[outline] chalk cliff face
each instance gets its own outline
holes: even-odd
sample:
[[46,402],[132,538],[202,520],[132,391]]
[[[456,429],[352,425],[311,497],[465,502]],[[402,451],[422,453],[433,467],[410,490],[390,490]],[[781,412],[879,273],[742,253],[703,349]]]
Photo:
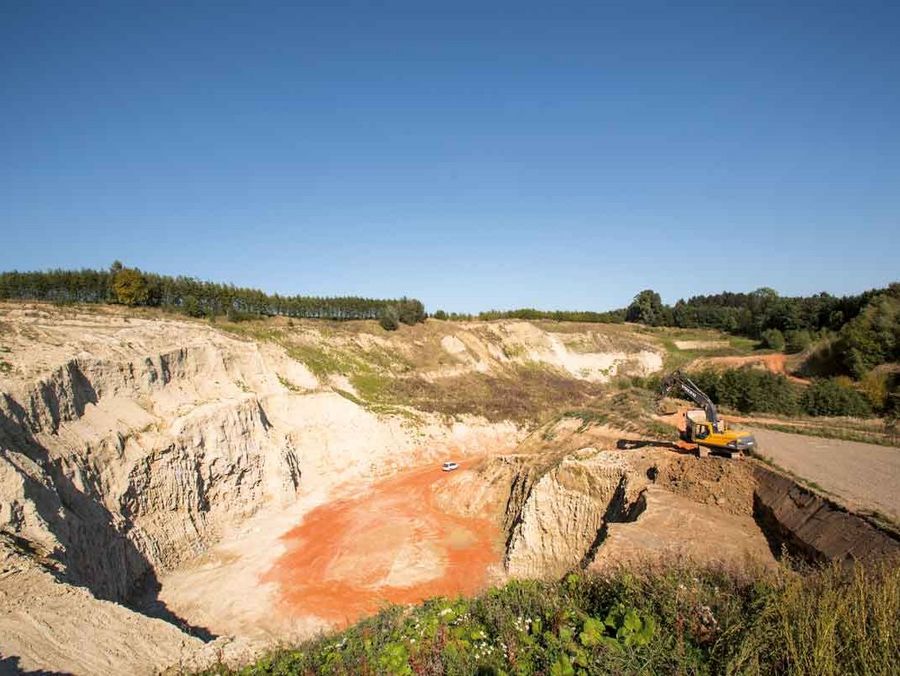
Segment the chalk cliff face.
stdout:
[[[230,336],[200,322],[59,311],[44,307],[8,306],[0,317],[0,347],[13,368],[0,373],[0,597],[9,602],[0,613],[0,651],[26,659],[20,666],[30,668],[60,666],[78,672],[96,672],[103,663],[112,671],[154,672],[198,642],[174,626],[115,605],[93,606],[100,598],[125,604],[153,583],[153,578],[197,557],[262,509],[286,507],[311,494],[326,496],[337,486],[387,475],[401,467],[443,456],[448,448],[475,451],[484,446],[513,443],[520,433],[514,425],[442,420],[419,415],[413,425],[408,416],[375,413],[333,389],[277,345]],[[136,648],[111,654],[99,647],[82,661],[70,641],[77,635],[92,635],[94,646],[117,641]],[[56,612],[76,617],[77,621],[59,624],[48,639],[39,629]],[[37,658],[51,642],[67,658],[47,661]],[[56,598],[49,606],[28,599]]]
[[[258,396],[242,392],[234,383],[241,373],[228,351],[218,346],[195,346],[136,360],[116,362],[84,358],[71,360],[38,381],[5,394],[0,402],[0,476],[6,489],[1,523],[45,548],[64,570],[68,581],[89,587],[99,597],[123,601],[150,569],[171,568],[215,541],[221,525],[247,517],[268,501],[293,500],[300,482],[299,460],[288,439],[271,427]],[[215,382],[230,384],[215,391]]]
[[563,459],[533,483],[522,501],[508,541],[505,564],[509,574],[519,577],[557,577],[579,566],[595,546],[607,521],[619,521],[625,519],[638,496],[641,482],[634,470],[619,453],[585,448]]
[[[359,373],[394,378],[447,379],[464,372],[514,374],[513,366],[541,364],[571,379],[603,382],[617,373],[647,373],[659,367],[660,357],[642,337],[623,339],[620,328],[554,334],[528,322],[432,323],[387,336],[364,327],[331,329],[312,323],[290,328],[298,342],[286,344],[246,338],[197,322],[111,310],[59,310],[44,306],[0,304],[0,647],[0,654],[15,656],[15,664],[0,660],[0,668],[61,669],[78,673],[152,673],[178,663],[201,666],[192,656],[216,652],[179,625],[198,597],[223,597],[201,608],[199,625],[236,607],[255,619],[268,608],[243,607],[220,582],[238,578],[254,599],[264,596],[259,576],[242,569],[225,578],[218,542],[233,559],[244,559],[240,538],[276,514],[285,528],[265,535],[269,548],[314,505],[353,493],[408,466],[466,456],[478,468],[448,475],[434,490],[434,503],[449,514],[496,519],[505,537],[503,576],[555,578],[573,569],[602,569],[619,561],[676,553],[713,558],[730,546],[735,560],[750,552],[764,557],[768,549],[752,518],[755,502],[772,523],[796,532],[797,542],[830,558],[841,529],[833,527],[828,548],[817,541],[818,503],[799,501],[789,482],[753,475],[750,464],[681,456],[662,449],[613,450],[622,431],[566,417],[532,435],[511,423],[492,423],[470,416],[448,417],[403,406],[367,404],[348,378],[307,368],[324,357],[354,361]],[[679,526],[686,523],[703,532],[685,545]],[[158,575],[175,592],[153,594]],[[183,605],[166,607],[163,598],[178,600]]]

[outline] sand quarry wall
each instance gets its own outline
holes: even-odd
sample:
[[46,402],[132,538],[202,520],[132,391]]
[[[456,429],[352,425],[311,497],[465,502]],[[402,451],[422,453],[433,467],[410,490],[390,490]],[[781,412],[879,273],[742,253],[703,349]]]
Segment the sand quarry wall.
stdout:
[[[0,380],[0,597],[0,652],[23,660],[19,668],[60,667],[87,674],[101,670],[150,672],[170,664],[198,642],[171,624],[137,614],[120,605],[100,605],[100,599],[127,604],[136,593],[152,589],[156,573],[173,569],[203,553],[229,531],[259,511],[291,504],[312,493],[324,495],[339,485],[389,475],[401,467],[442,457],[452,449],[510,448],[521,436],[516,426],[464,419],[450,422],[419,415],[415,426],[403,415],[378,415],[338,394],[277,346],[235,339],[200,323],[88,316],[61,318],[51,310],[26,315],[17,309],[1,323],[4,355],[14,368]],[[41,655],[67,655],[66,660],[44,661]],[[109,647],[118,643],[134,649],[118,652]]]
[[[50,310],[0,306],[0,339],[13,372],[0,375],[0,650],[17,661],[0,667],[61,668],[80,673],[115,672],[149,673],[180,661],[203,643],[172,624],[134,612],[123,606],[160,571],[172,570],[200,555],[234,527],[266,508],[293,504],[314,492],[324,497],[338,485],[372,480],[457,451],[494,455],[489,475],[502,494],[497,512],[506,532],[505,569],[514,576],[556,576],[574,567],[598,567],[610,553],[641,554],[641,533],[654,536],[655,520],[678,508],[703,527],[732,528],[709,509],[750,520],[754,489],[728,465],[675,458],[665,452],[628,454],[585,448],[545,467],[509,453],[523,436],[516,426],[467,419],[450,422],[420,414],[415,425],[406,416],[377,414],[338,394],[278,346],[233,338],[204,324],[168,319],[66,314]],[[757,506],[774,535],[826,558],[890,549],[897,544],[865,544],[878,535],[780,480],[760,473]],[[561,339],[525,322],[489,326],[524,349],[508,349],[515,359],[557,361],[576,378],[609,378],[614,360],[646,362],[640,368],[656,369],[656,353],[644,350],[614,356],[570,351]],[[481,341],[448,324],[462,346],[477,357]],[[463,368],[482,369],[489,355],[461,362]],[[839,535],[850,528],[860,535],[848,546]],[[631,521],[645,527],[627,531],[617,526]],[[459,343],[447,340],[441,349],[461,351]]]

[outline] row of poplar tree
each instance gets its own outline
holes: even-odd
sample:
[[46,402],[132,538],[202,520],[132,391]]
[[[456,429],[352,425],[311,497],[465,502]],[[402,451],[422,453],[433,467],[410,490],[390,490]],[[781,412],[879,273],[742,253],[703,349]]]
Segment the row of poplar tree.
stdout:
[[204,281],[185,276],[166,276],[126,267],[117,261],[107,270],[55,270],[32,272],[0,272],[0,299],[36,300],[63,303],[118,303],[130,306],[162,307],[194,316],[216,316],[227,315],[233,318],[253,316],[279,316],[336,320],[379,319],[387,313],[397,313],[405,324],[424,321],[426,315],[423,304],[415,299],[376,299],[357,297],[320,297],[293,295],[266,294],[260,290]]

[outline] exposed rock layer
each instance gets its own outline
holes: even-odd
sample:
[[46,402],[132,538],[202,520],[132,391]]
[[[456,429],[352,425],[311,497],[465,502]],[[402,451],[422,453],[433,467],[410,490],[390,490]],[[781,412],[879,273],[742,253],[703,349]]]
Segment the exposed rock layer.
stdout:
[[755,474],[758,484],[755,494],[755,508],[758,519],[774,542],[782,543],[793,553],[815,561],[850,560],[863,560],[900,554],[900,540],[894,535],[875,526],[864,518],[848,512],[833,502],[799,485],[788,477],[762,465],[756,465]]

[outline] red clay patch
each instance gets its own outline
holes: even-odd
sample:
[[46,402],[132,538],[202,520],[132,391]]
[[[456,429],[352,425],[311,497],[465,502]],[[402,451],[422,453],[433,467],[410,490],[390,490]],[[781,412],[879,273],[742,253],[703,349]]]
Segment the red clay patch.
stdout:
[[773,354],[724,357],[712,357],[699,359],[694,362],[694,368],[710,367],[715,368],[738,368],[749,365],[762,367],[773,373],[785,375],[790,380],[800,383],[808,383],[808,381],[793,375],[788,371],[786,355],[778,353]]
[[358,497],[329,503],[312,510],[300,525],[283,536],[288,549],[262,579],[279,583],[282,608],[292,616],[312,615],[338,624],[349,623],[376,611],[386,602],[405,604],[414,603],[435,595],[475,594],[486,586],[488,566],[499,561],[499,527],[489,519],[464,517],[448,514],[434,505],[432,486],[453,474],[442,472],[439,466],[431,465],[379,483]]

